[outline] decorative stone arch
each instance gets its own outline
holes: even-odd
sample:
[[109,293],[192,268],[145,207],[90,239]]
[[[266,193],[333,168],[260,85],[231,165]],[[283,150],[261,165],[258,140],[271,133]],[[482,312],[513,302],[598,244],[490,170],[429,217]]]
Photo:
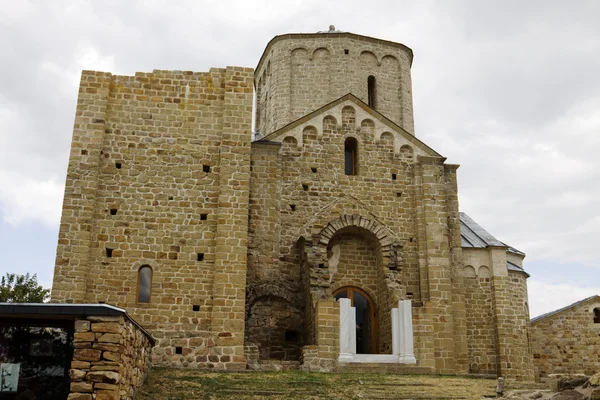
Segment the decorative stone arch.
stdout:
[[311,124],[306,124],[308,125],[303,126],[301,130],[302,134],[302,142],[304,143],[308,137],[311,130],[313,130],[315,135],[316,140],[319,136],[319,131],[316,126],[315,126]]
[[[321,46],[311,51],[310,55],[309,60],[313,61],[315,59],[315,55],[317,55],[317,52],[322,53],[326,56],[324,57],[327,58],[331,55],[331,50],[326,46]],[[322,52],[325,51],[326,53]]]
[[376,125],[374,120],[370,118],[363,118],[360,125],[360,130],[361,134],[366,135],[369,139],[374,140],[375,134]]
[[[355,215],[344,215],[329,222],[322,228],[318,234],[312,235],[310,231],[312,227],[305,226],[303,231],[299,237],[304,238],[305,251],[310,252],[307,256],[307,260],[311,266],[317,266],[322,264],[326,267],[327,261],[327,246],[336,233],[344,228],[355,227],[369,232],[374,238],[379,247],[382,264],[386,266],[391,270],[397,270],[401,265],[402,258],[399,253],[403,244],[388,227],[375,219],[364,216],[353,214]],[[312,243],[312,248],[308,249],[309,244]]]
[[286,301],[295,307],[302,308],[304,305],[303,299],[301,299],[299,295],[291,292],[283,286],[269,283],[264,283],[258,285],[248,286],[246,292],[246,312],[249,313],[251,305],[258,299],[270,296],[278,297]]
[[492,277],[492,274],[490,268],[484,265],[483,265],[478,268],[477,276],[480,278],[488,278]]
[[379,61],[379,66],[384,65],[384,61],[388,60],[397,67],[401,66],[400,65],[400,63],[397,57],[393,56],[395,55],[385,54]]
[[367,287],[361,286],[357,286],[356,282],[352,281],[339,281],[329,287],[331,293],[334,293],[340,289],[346,287],[352,287],[357,288],[366,293],[370,298],[372,302],[377,310],[377,302],[374,300],[377,299],[377,295],[374,291]]
[[282,153],[286,150],[283,148],[287,146],[284,145],[288,145],[294,148],[298,151],[301,151],[303,146],[302,136],[301,135],[299,140],[296,136],[298,135],[286,135],[281,141],[282,145],[279,151]]
[[373,51],[369,49],[364,49],[359,52],[359,59],[364,60],[368,58],[369,58],[375,61],[374,66],[380,66],[381,64],[380,58]]

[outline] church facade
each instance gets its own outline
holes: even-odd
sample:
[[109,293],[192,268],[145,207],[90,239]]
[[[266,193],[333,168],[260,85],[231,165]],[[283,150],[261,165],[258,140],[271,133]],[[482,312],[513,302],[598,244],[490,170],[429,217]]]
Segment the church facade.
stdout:
[[[524,254],[495,238],[458,209],[457,165],[447,164],[445,158],[415,136],[411,82],[412,50],[401,44],[333,30],[314,34],[286,34],[270,40],[255,70],[237,67],[213,68],[209,72],[161,71],[125,76],[89,71],[82,73],[65,193],[52,294],[52,302],[113,304],[124,308],[156,338],[153,364],[178,367],[228,369],[260,368],[262,362],[297,362],[307,370],[340,370],[365,362],[384,365],[395,364],[407,371],[498,375],[533,380]],[[252,133],[253,115],[257,134]]]

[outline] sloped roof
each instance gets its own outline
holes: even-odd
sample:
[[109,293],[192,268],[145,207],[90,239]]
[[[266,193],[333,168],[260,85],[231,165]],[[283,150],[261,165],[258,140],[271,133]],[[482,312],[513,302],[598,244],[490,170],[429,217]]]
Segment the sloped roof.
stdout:
[[395,123],[376,110],[375,110],[351,93],[349,93],[341,97],[284,126],[268,134],[261,139],[255,141],[252,143],[259,143],[269,141],[273,141],[283,133],[292,129],[310,120],[316,116],[329,110],[347,100],[351,101],[373,117],[389,127],[391,129],[397,132],[410,143],[419,148],[429,155],[436,157],[442,157],[439,153]]
[[563,312],[581,305],[594,300],[600,300],[600,296],[596,295],[584,299],[571,304],[565,307],[556,310],[551,312],[546,313],[531,319],[530,322],[532,323],[554,316],[559,313]]
[[498,240],[491,234],[478,224],[464,212],[460,212],[460,221],[461,243],[461,247],[474,248],[484,248],[491,246],[507,247],[507,251],[517,254],[525,256],[525,254],[517,249],[510,246]]

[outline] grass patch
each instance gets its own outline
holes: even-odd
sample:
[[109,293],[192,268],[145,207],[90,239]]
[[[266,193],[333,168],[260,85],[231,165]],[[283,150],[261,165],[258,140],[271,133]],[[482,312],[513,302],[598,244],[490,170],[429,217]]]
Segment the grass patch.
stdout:
[[185,400],[198,399],[209,400],[232,399],[311,399],[315,400],[342,399],[480,399],[484,396],[495,395],[496,380],[479,378],[454,376],[373,374],[355,373],[309,373],[298,371],[260,372],[223,372],[217,373],[213,371],[153,368],[136,398],[140,400]]

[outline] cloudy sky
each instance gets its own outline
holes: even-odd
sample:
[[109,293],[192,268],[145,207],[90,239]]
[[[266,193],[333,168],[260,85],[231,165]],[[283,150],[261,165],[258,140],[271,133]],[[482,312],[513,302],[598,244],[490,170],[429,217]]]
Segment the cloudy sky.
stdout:
[[454,163],[459,163],[459,191],[461,208],[497,238],[527,253],[531,315],[535,316],[600,292],[600,70],[600,1],[503,1],[297,0],[292,2],[271,0],[123,1],[0,0],[0,232],[0,272],[36,273],[44,286],[51,286],[59,219],[80,73],[83,68],[123,74],[164,69],[206,71],[212,66],[236,65],[254,67],[268,41],[277,33],[325,31],[331,23],[341,30],[400,42],[412,48],[415,54],[412,70],[416,135]]

